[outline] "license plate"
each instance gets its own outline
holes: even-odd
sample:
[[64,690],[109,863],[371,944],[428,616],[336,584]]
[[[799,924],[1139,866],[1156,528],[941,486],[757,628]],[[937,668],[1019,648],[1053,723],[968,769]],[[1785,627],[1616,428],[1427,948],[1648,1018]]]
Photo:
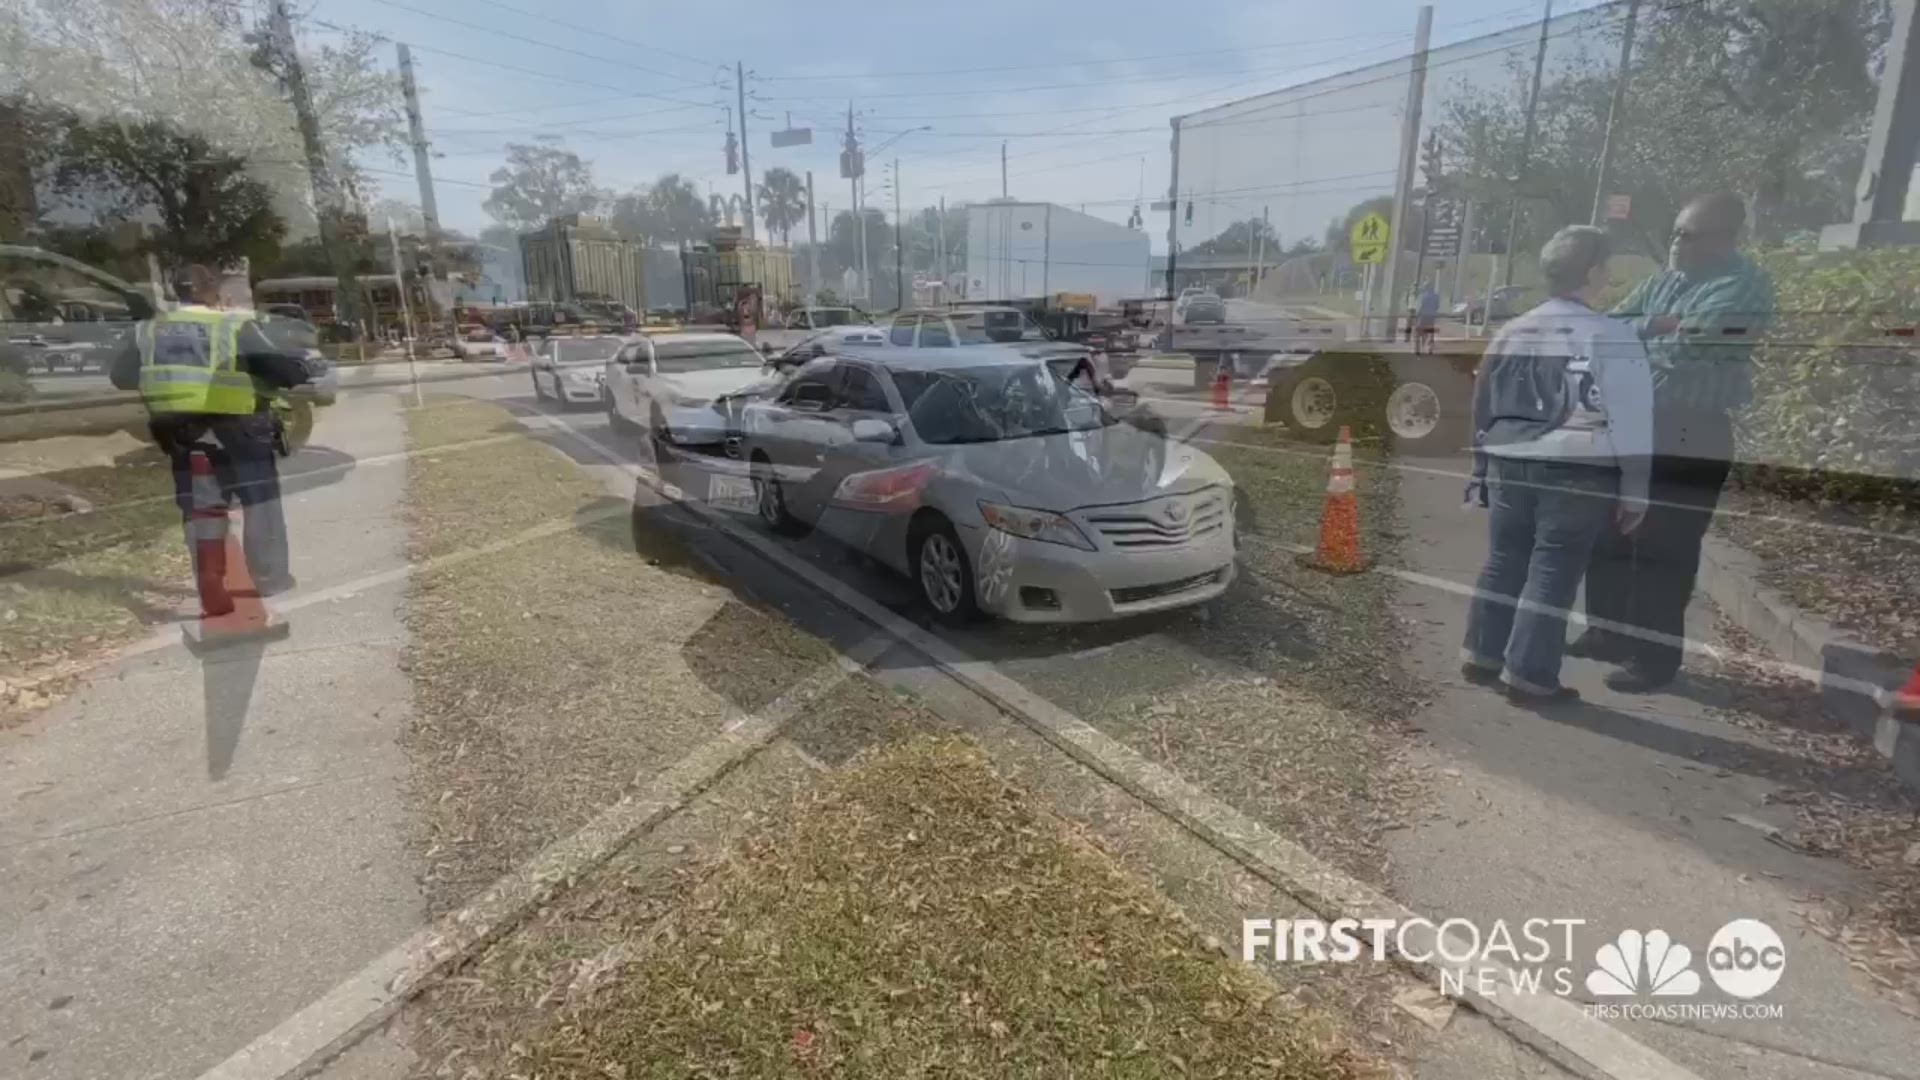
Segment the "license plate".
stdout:
[[716,473],[710,476],[709,502],[719,508],[753,513],[757,504],[752,481],[747,477]]

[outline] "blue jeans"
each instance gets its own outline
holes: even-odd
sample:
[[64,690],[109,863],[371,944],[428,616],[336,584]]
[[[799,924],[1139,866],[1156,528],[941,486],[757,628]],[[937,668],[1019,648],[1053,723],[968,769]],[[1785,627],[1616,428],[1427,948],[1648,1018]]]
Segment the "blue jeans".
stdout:
[[1490,550],[1469,609],[1464,651],[1466,663],[1491,672],[1502,672],[1506,684],[1526,693],[1547,694],[1557,690],[1566,637],[1566,614],[1585,574],[1592,549],[1608,523],[1618,488],[1618,470],[1556,461],[1493,457],[1491,461],[1489,536]]

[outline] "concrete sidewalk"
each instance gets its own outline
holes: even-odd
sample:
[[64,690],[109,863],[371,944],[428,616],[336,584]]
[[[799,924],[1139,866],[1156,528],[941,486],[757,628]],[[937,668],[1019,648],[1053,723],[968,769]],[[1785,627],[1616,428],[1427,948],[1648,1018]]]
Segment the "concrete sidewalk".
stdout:
[[[422,915],[399,793],[405,765],[396,737],[409,715],[409,685],[398,664],[405,641],[399,580],[297,612],[289,639],[257,650],[234,649],[203,665],[175,645],[103,667],[72,698],[0,737],[0,1012],[0,1073],[38,1078],[196,1076],[419,925]],[[360,468],[353,463],[405,449],[399,397],[368,394],[321,412],[312,445],[283,470],[297,596],[404,566],[406,535],[400,512],[407,472],[400,460]]]
[[[1413,639],[1406,663],[1437,691],[1412,723],[1426,733],[1417,757],[1433,771],[1437,806],[1426,819],[1394,836],[1395,896],[1435,916],[1465,916],[1485,928],[1494,918],[1586,918],[1575,988],[1593,966],[1592,951],[1625,929],[1662,930],[1691,947],[1703,988],[1697,1002],[1731,1002],[1707,977],[1705,948],[1717,929],[1737,917],[1762,919],[1785,939],[1788,958],[1783,980],[1760,1001],[1784,1006],[1782,1019],[1702,1019],[1677,1022],[1620,1022],[1633,1036],[1705,1078],[1920,1076],[1920,1022],[1896,1010],[1851,972],[1844,957],[1794,914],[1797,893],[1840,893],[1855,884],[1843,863],[1790,851],[1730,815],[1791,828],[1792,809],[1767,800],[1784,789],[1863,788],[1873,781],[1798,756],[1727,719],[1725,693],[1686,675],[1665,693],[1631,697],[1610,692],[1601,682],[1608,666],[1569,658],[1562,677],[1585,697],[1579,704],[1540,713],[1518,710],[1493,692],[1465,684],[1458,671],[1467,600],[1460,591],[1406,582],[1398,600]],[[1465,462],[1421,461],[1424,471],[1400,470],[1406,569],[1470,589],[1486,553],[1486,514],[1460,508],[1461,478],[1434,474],[1465,470]],[[1711,638],[1712,612],[1696,597],[1690,636]]]

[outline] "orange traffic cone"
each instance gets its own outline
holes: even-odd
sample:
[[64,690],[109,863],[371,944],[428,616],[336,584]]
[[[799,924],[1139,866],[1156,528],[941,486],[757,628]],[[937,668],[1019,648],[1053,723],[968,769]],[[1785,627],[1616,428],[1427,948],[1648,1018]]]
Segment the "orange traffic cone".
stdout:
[[183,624],[183,637],[190,650],[197,654],[241,641],[275,640],[287,637],[291,627],[268,612],[248,571],[245,560],[231,532],[227,500],[206,452],[194,449],[189,457],[193,499],[188,525],[201,612],[198,619]]
[[1920,664],[1917,664],[1913,673],[1905,685],[1894,693],[1891,704],[1893,714],[1901,719],[1920,723]]
[[1218,411],[1228,411],[1230,407],[1230,396],[1231,378],[1224,361],[1216,373],[1211,389],[1212,394],[1211,409]]
[[1368,565],[1360,550],[1358,509],[1353,480],[1351,435],[1348,426],[1340,429],[1333,456],[1317,547],[1313,554],[1300,557],[1303,565],[1333,574],[1353,574],[1366,570]]

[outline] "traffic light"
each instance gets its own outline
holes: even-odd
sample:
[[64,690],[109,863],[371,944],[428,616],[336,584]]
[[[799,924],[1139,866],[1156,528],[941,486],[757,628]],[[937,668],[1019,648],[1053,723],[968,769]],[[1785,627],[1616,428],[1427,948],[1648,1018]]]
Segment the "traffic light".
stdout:
[[1186,204],[1184,218],[1184,223],[1188,225],[1192,225],[1194,206],[1193,202],[1190,198]]
[[726,173],[730,175],[738,173],[739,169],[739,150],[737,136],[730,130],[726,136],[725,149]]

